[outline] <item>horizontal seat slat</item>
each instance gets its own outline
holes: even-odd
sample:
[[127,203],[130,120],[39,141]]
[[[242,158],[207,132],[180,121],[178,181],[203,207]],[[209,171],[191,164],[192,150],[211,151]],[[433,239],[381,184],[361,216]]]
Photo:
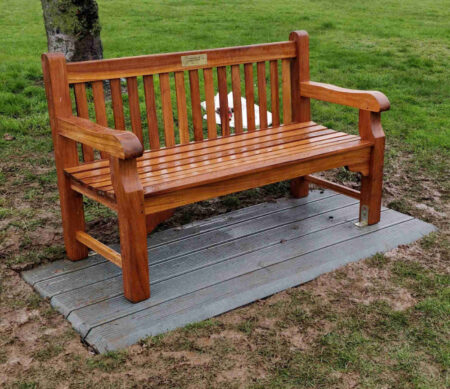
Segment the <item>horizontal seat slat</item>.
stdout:
[[[213,140],[182,145],[175,147],[147,152],[138,159],[137,169],[146,197],[165,192],[204,184],[250,172],[255,172],[289,163],[293,163],[358,149],[371,147],[372,143],[362,140],[357,136],[335,131],[311,122],[307,122],[236,135]],[[77,184],[112,198],[114,197],[108,161],[100,161],[65,170]]]
[[244,175],[249,172],[254,173],[296,162],[302,162],[310,160],[320,156],[325,156],[337,154],[342,151],[357,150],[366,147],[369,151],[368,145],[365,145],[359,141],[352,141],[345,144],[339,144],[326,149],[320,148],[306,153],[301,160],[298,160],[298,156],[295,152],[287,155],[280,156],[279,160],[275,164],[273,160],[262,158],[258,161],[248,161],[248,163],[240,164],[233,169],[225,169],[213,174],[207,172],[201,176],[197,175],[193,177],[187,177],[182,180],[166,181],[160,184],[144,186],[144,196],[150,196],[159,193],[167,192],[196,186],[200,183],[205,184],[232,178],[237,176]]
[[[215,67],[282,59],[287,58],[292,58],[296,56],[296,51],[295,44],[289,41],[264,44],[205,50],[200,50],[166,54],[160,54],[144,56],[128,57],[93,61],[75,62],[67,64],[67,74],[69,83],[79,83],[119,78],[134,77],[138,76]],[[194,64],[191,66],[183,66],[181,57],[206,55],[206,60],[204,64]]]
[[[230,144],[223,148],[217,147],[199,150],[194,153],[190,152],[171,155],[171,156],[148,160],[138,162],[138,173],[149,172],[154,172],[172,166],[177,166],[194,163],[201,160],[209,160],[212,164],[212,158],[217,159],[229,155],[237,155],[242,152],[247,152],[251,150],[255,150],[301,140],[312,141],[312,138],[338,134],[334,130],[329,130],[322,126],[316,126],[312,131],[296,133],[293,131],[284,133],[282,137],[269,136],[252,140],[248,142],[241,142]],[[102,169],[74,174],[74,178],[81,179],[86,183],[94,182],[101,177],[109,176],[110,172],[109,168],[102,168]]]
[[[208,160],[170,169],[160,170],[146,174],[140,175],[142,185],[145,187],[154,183],[175,180],[185,181],[187,177],[194,176],[198,176],[203,174],[213,176],[219,172],[228,172],[236,168],[241,169],[244,165],[249,170],[253,171],[257,163],[269,161],[275,167],[279,162],[278,158],[292,155],[300,161],[304,158],[307,153],[313,150],[317,150],[320,155],[328,148],[344,143],[355,142],[360,142],[343,134],[342,138],[332,139],[334,140],[326,139],[321,142],[317,142],[312,145],[308,144],[302,144],[286,148],[275,147],[269,152],[265,152],[261,149],[257,150],[249,155],[244,153],[214,160]],[[111,191],[112,187],[109,180],[91,184],[90,187],[107,191]],[[300,159],[298,154],[302,154]]]
[[[252,139],[271,134],[278,134],[295,129],[300,129],[317,125],[315,122],[310,121],[308,122],[291,124],[282,126],[278,128],[270,128],[249,133],[233,135],[228,137],[208,140],[205,140],[201,142],[195,142],[185,145],[179,145],[175,147],[158,149],[146,152],[140,160],[164,157],[175,154],[203,149],[210,147],[222,146],[226,144],[232,143],[244,140]],[[68,173],[73,174],[80,172],[99,169],[100,168],[109,166],[109,160],[103,160],[81,164],[64,170]]]
[[[317,136],[318,131],[324,131],[333,132],[333,130],[328,130],[325,126],[316,125],[303,128],[292,128],[282,131],[273,133],[268,131],[259,137],[249,136],[255,134],[259,134],[259,131],[251,134],[247,137],[232,137],[237,141],[220,144],[215,144],[209,147],[205,147],[193,149],[180,146],[176,148],[180,152],[154,157],[152,156],[153,152],[146,151],[143,156],[138,159],[137,163],[138,169],[144,167],[148,167],[172,161],[177,161],[198,156],[214,153],[216,156],[227,150],[235,150],[241,147],[247,147],[259,144],[263,147],[263,143],[275,140],[282,141],[289,141],[305,135]],[[66,169],[66,172],[72,174],[78,178],[85,178],[103,174],[109,174],[109,162],[105,161],[106,163],[101,165],[94,163],[96,166],[90,169],[76,169],[72,168]],[[169,149],[172,151],[176,149]]]

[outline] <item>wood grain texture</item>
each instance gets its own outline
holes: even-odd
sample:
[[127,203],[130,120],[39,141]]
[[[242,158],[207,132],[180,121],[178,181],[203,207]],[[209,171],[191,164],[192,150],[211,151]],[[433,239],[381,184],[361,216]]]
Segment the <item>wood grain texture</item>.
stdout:
[[173,115],[170,88],[169,73],[163,73],[159,75],[161,95],[162,106],[163,114],[164,130],[165,138],[165,146],[170,147],[175,146]]
[[291,75],[290,71],[291,67],[290,60],[284,59],[286,60],[282,60],[282,88],[283,110],[283,124],[288,124],[292,123],[292,113],[291,90]]
[[146,219],[144,209],[144,199],[142,186],[138,177],[136,167],[136,159],[122,160],[111,157],[111,175],[115,194],[117,199],[120,239],[124,294],[127,299],[132,302],[138,302],[150,298],[147,246],[147,238]]
[[260,125],[260,129],[268,128],[267,111],[267,102],[266,79],[266,75],[265,62],[258,62],[257,65],[258,94],[259,111]]
[[273,59],[270,63],[270,76],[271,94],[272,126],[276,127],[280,125],[280,120],[279,97],[279,92],[278,69],[278,61]]
[[[268,136],[211,148],[200,149],[194,154],[176,154],[169,158],[144,160],[139,165],[138,170],[144,186],[175,181],[176,187],[192,175],[194,180],[204,179],[202,175],[213,178],[217,175],[228,174],[236,170],[240,171],[253,164],[253,169],[258,168],[260,164],[269,165],[277,164],[286,157],[293,161],[300,161],[309,156],[308,152],[318,156],[333,150],[335,146],[342,151],[355,146],[370,147],[371,143],[361,142],[358,137],[332,131],[320,126],[316,126],[304,131],[286,131],[283,138]],[[99,172],[95,170],[82,171],[73,175],[74,179],[94,188],[104,191],[110,191],[110,181],[107,168]]]
[[[87,257],[88,253],[88,248],[76,240],[76,231],[85,231],[85,222],[82,196],[78,193],[73,191],[70,186],[71,179],[64,174],[64,169],[79,165],[77,145],[75,141],[60,136],[60,130],[59,117],[67,118],[72,116],[71,103],[67,78],[65,57],[61,54],[44,54],[42,57],[42,63],[45,87],[48,104],[50,124],[55,152],[55,161],[62,219],[64,240],[67,255],[72,260],[78,260]],[[81,118],[77,120],[87,120]]]
[[364,110],[359,110],[359,131],[362,139],[366,139],[374,143],[371,152],[369,171],[369,176],[361,176],[361,197],[360,220],[363,205],[368,207],[368,219],[367,221],[369,225],[378,223],[380,219],[382,192],[385,140],[385,136],[381,124],[381,114]]
[[184,72],[175,72],[175,83],[177,103],[178,118],[178,122],[180,141],[181,144],[189,143],[190,139],[189,132],[187,112],[186,99],[185,85]]
[[[260,144],[252,144],[247,146],[229,147],[224,151],[220,150],[216,153],[204,153],[188,158],[178,157],[166,162],[146,161],[151,163],[140,164],[138,171],[143,184],[165,182],[173,180],[184,179],[190,176],[197,176],[214,170],[213,176],[217,171],[239,167],[243,164],[247,165],[256,162],[267,160],[276,161],[279,155],[288,155],[297,153],[302,155],[297,157],[298,161],[304,158],[303,154],[314,150],[314,155],[328,152],[330,148],[337,146],[340,148],[351,147],[355,145],[365,145],[354,137],[346,134],[327,130],[291,136],[282,140],[272,139]],[[106,171],[102,174],[96,174],[92,171],[88,174],[77,174],[73,176],[75,180],[79,180],[92,188],[110,191],[110,180]],[[370,147],[370,143],[366,143],[367,147]]]
[[207,184],[199,185],[180,190],[173,192],[162,193],[161,195],[148,197],[145,205],[146,213],[154,213],[195,202],[204,200],[272,183],[290,179],[297,176],[310,174],[319,171],[331,169],[342,165],[346,163],[345,161],[366,161],[369,156],[369,149],[362,149],[321,158],[319,166],[314,160],[306,161],[296,164],[287,164],[266,170],[245,175],[241,175],[228,179],[223,179]]
[[[92,83],[92,91],[93,95],[94,105],[96,119],[96,123],[104,127],[108,127],[107,115],[106,112],[105,97],[104,92],[103,81],[97,81]],[[99,149],[100,153],[102,159],[106,159],[109,155],[103,150]]]
[[308,181],[304,178],[306,177],[299,177],[292,179],[290,182],[290,191],[291,195],[295,198],[302,198],[308,196],[309,192],[309,186]]
[[[325,127],[316,125],[300,128],[287,129],[278,135],[267,133],[257,137],[244,137],[234,142],[221,143],[201,148],[185,148],[177,153],[173,153],[164,157],[151,157],[153,153],[146,152],[143,157],[138,159],[138,171],[143,179],[148,178],[154,180],[163,178],[166,174],[180,172],[184,168],[192,167],[194,175],[198,169],[208,170],[208,166],[215,168],[217,163],[219,168],[223,163],[238,165],[244,161],[249,156],[253,155],[263,159],[271,158],[273,152],[280,150],[288,151],[294,147],[298,151],[339,143],[353,141],[360,141],[358,137],[330,130]],[[66,169],[67,174],[72,174],[75,180],[89,184],[96,183],[98,187],[104,182],[109,181],[109,165],[97,168],[97,162],[79,166],[79,168]]]
[[200,101],[199,77],[197,70],[190,70],[189,73],[190,89],[191,95],[192,113],[192,117],[194,132],[194,140],[199,141],[203,140],[203,122]]
[[222,66],[217,68],[218,81],[219,97],[219,107],[221,122],[222,136],[226,136],[230,135],[229,114],[227,82],[226,67]]
[[[111,95],[113,112],[114,118],[115,128],[119,130],[125,130],[125,120],[123,107],[123,103],[121,85],[121,79],[114,79],[110,81]],[[77,85],[79,84],[74,84]]]
[[[82,118],[89,119],[89,111],[86,92],[86,88],[85,83],[74,84],[74,91],[77,110],[77,115]],[[82,144],[83,162],[89,162],[94,160],[94,151],[91,147]]]
[[[75,62],[68,64],[67,68],[68,72],[68,82],[73,83],[86,82],[90,81],[147,75],[180,71],[185,71],[196,69],[209,68],[262,61],[268,61],[274,59],[291,58],[296,55],[294,43],[290,42],[277,42],[265,44],[206,50],[193,51],[174,53],[111,59],[96,61],[91,61]],[[207,64],[199,66],[183,66],[181,62],[181,56],[196,55],[198,54],[207,54]]]
[[108,246],[102,243],[90,235],[83,231],[76,231],[76,239],[81,243],[93,250],[97,253],[101,255],[119,267],[122,267],[122,262],[121,255],[117,252]]
[[128,96],[130,115],[131,125],[133,133],[137,136],[142,145],[144,145],[140,106],[138,88],[138,83],[136,77],[127,78],[127,84]]
[[295,43],[296,47],[296,56],[291,62],[291,89],[292,117],[294,121],[302,122],[311,120],[310,103],[310,98],[301,95],[301,83],[310,80],[309,67],[309,37],[307,31],[295,31],[290,34],[289,39]]
[[114,130],[94,123],[86,119],[74,117],[58,118],[59,135],[64,138],[85,144],[117,158],[126,159],[135,158],[142,155],[143,151],[143,147],[138,138],[133,133],[126,131]]
[[[301,81],[309,81],[309,37],[306,31],[293,31],[288,38],[296,44],[296,57],[290,61],[291,69],[290,73],[291,83],[291,93],[292,121],[311,121],[310,99],[301,95]],[[295,197],[302,197],[308,195],[308,182],[301,177],[299,177],[291,181],[291,194]]]
[[245,86],[245,90],[247,114],[247,123],[249,132],[255,131],[255,111],[254,106],[255,102],[254,93],[254,85],[253,64],[251,63],[246,63],[244,66]]
[[360,199],[362,194],[358,191],[351,188],[346,187],[342,185],[331,182],[331,181],[316,177],[311,175],[303,176],[303,179],[320,187],[330,189],[334,191],[348,196],[356,199]]
[[305,82],[301,82],[301,90],[302,96],[353,107],[363,110],[375,112],[389,111],[390,105],[389,101],[383,93],[376,91],[364,91],[347,89],[328,84],[310,81]]
[[146,108],[148,128],[150,148],[152,150],[160,148],[160,142],[159,135],[158,122],[156,110],[156,104],[153,75],[143,76],[144,91],[146,104]]
[[239,134],[243,132],[242,107],[241,100],[241,88],[240,69],[239,65],[233,65],[231,68],[232,82],[233,104],[235,131],[236,134]]
[[203,70],[206,108],[207,117],[208,139],[217,139],[217,131],[215,113],[214,93],[214,89],[213,76],[212,69],[208,68]]

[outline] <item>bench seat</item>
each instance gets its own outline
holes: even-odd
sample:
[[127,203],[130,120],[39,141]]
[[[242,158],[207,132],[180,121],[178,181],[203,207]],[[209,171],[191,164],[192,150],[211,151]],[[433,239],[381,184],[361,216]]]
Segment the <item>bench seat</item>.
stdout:
[[[146,198],[160,194],[197,186],[238,176],[274,168],[278,166],[297,163],[364,148],[370,149],[372,142],[362,140],[357,136],[335,131],[313,122],[293,124],[216,139],[152,151],[147,151],[137,160],[138,172]],[[82,164],[64,171],[79,185],[85,187],[101,196],[106,196],[114,200],[114,191],[112,185],[108,159]]]

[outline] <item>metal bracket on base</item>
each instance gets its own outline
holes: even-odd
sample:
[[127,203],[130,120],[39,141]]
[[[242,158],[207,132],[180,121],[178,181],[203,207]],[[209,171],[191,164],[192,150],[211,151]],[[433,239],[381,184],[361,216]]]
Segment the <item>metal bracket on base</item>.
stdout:
[[367,205],[363,205],[362,207],[361,205],[360,218],[359,222],[357,222],[354,224],[358,227],[364,227],[368,226],[368,222],[369,208]]

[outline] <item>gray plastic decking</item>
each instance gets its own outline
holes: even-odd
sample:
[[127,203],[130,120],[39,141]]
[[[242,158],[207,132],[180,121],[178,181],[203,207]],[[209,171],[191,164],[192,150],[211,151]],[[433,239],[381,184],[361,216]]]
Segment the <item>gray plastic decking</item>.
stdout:
[[43,296],[50,298],[51,305],[64,315],[87,342],[100,352],[126,347],[149,335],[156,335],[181,326],[206,319],[305,282],[348,263],[412,242],[435,230],[434,226],[392,210],[383,209],[380,224],[359,229],[354,224],[358,216],[358,201],[330,191],[312,191],[306,199],[282,199],[272,203],[264,203],[175,229],[155,233],[149,237],[149,250],[151,298],[134,305],[123,297],[121,270],[98,254],[77,262],[62,260],[24,272],[22,277]]

